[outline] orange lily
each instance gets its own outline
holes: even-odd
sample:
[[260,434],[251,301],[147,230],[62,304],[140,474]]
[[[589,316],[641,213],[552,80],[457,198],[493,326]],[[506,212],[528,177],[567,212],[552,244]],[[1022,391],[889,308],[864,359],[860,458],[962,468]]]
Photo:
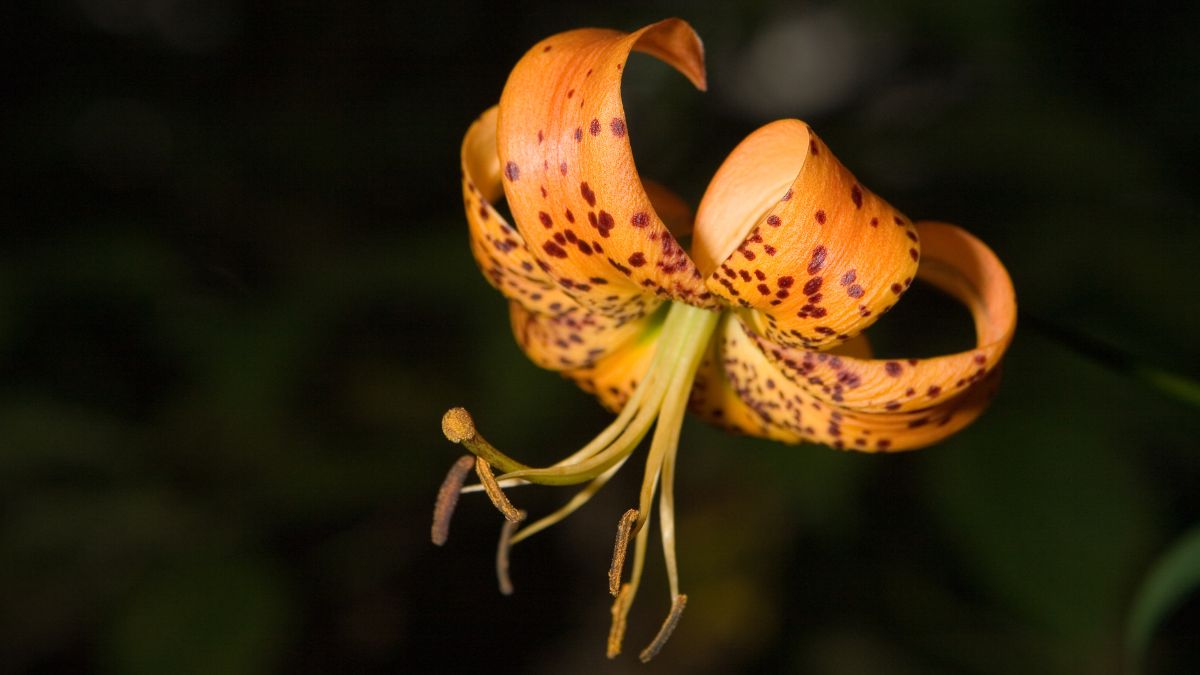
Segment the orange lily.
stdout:
[[[584,28],[555,35],[535,45],[513,69],[498,104],[472,124],[462,144],[463,192],[473,254],[488,281],[509,299],[514,334],[534,363],[570,377],[619,416],[584,448],[550,467],[534,468],[516,461],[485,441],[464,409],[454,408],[443,418],[443,432],[472,452],[453,467],[439,496],[433,529],[435,543],[443,543],[459,492],[485,490],[507,518],[497,559],[502,590],[508,591],[508,548],[569,515],[605,484],[654,426],[639,505],[621,517],[609,578],[614,604],[608,656],[619,654],[627,615],[641,578],[656,493],[673,611],[641,659],[653,658],[673,629],[684,606],[675,554],[673,480],[680,427],[686,409],[731,430],[790,443],[813,442],[867,452],[912,449],[935,443],[971,423],[986,406],[998,383],[999,364],[1015,330],[1016,302],[1009,274],[990,249],[957,226],[931,222],[914,223],[860,184],[807,125],[795,120],[776,121],[754,132],[732,151],[712,180],[691,223],[686,205],[664,189],[641,179],[635,166],[620,91],[622,72],[631,50],[643,51],[672,65],[701,90],[706,88],[702,44],[688,23],[672,18],[630,33]],[[977,346],[967,351],[928,359],[873,360],[862,332],[893,306],[917,277],[965,303],[975,319]],[[512,506],[501,488],[524,483],[589,484],[559,511],[517,530],[525,515]],[[494,205],[507,198],[517,228],[506,222]],[[623,567],[630,538],[634,541],[632,572],[625,582]],[[472,462],[481,483],[463,487]],[[690,230],[690,255],[678,241]]]

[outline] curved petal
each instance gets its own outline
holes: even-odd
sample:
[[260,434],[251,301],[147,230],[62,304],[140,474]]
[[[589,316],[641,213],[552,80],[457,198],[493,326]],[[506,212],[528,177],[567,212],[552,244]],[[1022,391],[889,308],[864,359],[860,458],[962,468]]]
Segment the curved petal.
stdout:
[[632,320],[614,319],[577,307],[555,316],[530,312],[519,303],[513,301],[510,305],[510,316],[513,332],[519,346],[536,365],[549,370],[569,370],[587,367],[610,355],[657,323],[658,314]]
[[861,185],[805,124],[796,120],[782,120],[764,126],[747,137],[726,159],[707,189],[696,217],[693,253],[710,290],[736,305],[756,311],[744,313],[754,330],[779,344],[810,349],[827,349],[858,334],[889,309],[912,282],[920,255],[920,240],[910,221]]
[[620,412],[649,368],[654,357],[661,326],[661,321],[652,321],[641,326],[642,332],[586,367],[564,371],[563,375],[573,380],[581,389],[596,396],[602,405],[614,413]]
[[697,87],[704,88],[703,47],[688,23],[668,19],[629,34],[599,29],[581,29],[558,34],[539,43],[523,57],[511,73],[500,102],[498,145],[503,185],[520,232],[552,278],[571,296],[590,310],[615,319],[647,315],[663,298],[716,307],[693,262],[668,230],[651,203],[634,164],[620,92],[622,70],[633,48],[660,58],[687,76]]
[[556,284],[531,253],[520,234],[510,226],[493,206],[503,195],[500,179],[500,169],[496,148],[496,127],[497,107],[493,106],[472,123],[464,138],[460,155],[464,204],[469,226],[471,250],[485,278],[506,297],[521,304],[530,311],[550,315],[557,315],[577,307],[577,303]]
[[843,449],[869,452],[907,450],[926,446],[948,437],[972,422],[986,407],[998,385],[999,371],[994,371],[959,396],[922,410],[903,412],[869,412],[819,400],[807,389],[784,375],[758,348],[737,317],[727,314],[718,330],[719,338],[715,341],[717,370],[708,373],[701,395],[705,398],[692,408],[708,420],[753,435],[788,442],[815,442]]
[[984,380],[998,365],[1014,334],[1016,319],[1016,301],[1011,279],[1001,262],[987,246],[961,228],[943,223],[922,222],[917,225],[924,247],[924,255],[918,276],[956,298],[970,309],[975,323],[977,347],[966,351],[928,359],[869,359],[813,353],[772,344],[765,337],[755,336],[758,347],[787,376],[820,400],[858,410],[879,412],[919,410],[937,405],[962,394],[963,390]]

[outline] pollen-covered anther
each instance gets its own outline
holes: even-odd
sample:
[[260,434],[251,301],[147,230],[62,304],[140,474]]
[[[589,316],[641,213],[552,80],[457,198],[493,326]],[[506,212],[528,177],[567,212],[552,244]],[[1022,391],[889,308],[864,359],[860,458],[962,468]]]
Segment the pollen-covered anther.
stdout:
[[621,579],[628,548],[629,541],[639,517],[639,510],[631,508],[625,512],[619,522],[612,559],[608,576],[610,594],[616,597],[621,589]]
[[621,586],[611,608],[612,621],[608,638],[606,653],[607,658],[612,659],[620,654],[627,623],[628,605],[631,593],[631,586],[628,582]]
[[675,597],[669,614],[652,642],[639,654],[640,662],[647,663],[659,653],[676,628],[687,602],[687,597],[684,593]]
[[511,595],[514,591],[509,572],[510,567],[509,558],[512,536],[521,521],[526,518],[526,512],[522,510],[517,512],[521,518],[517,521],[507,520],[502,526],[498,543],[496,558],[496,570],[499,588],[502,595]]
[[484,458],[479,458],[474,462],[475,470],[484,489],[490,500],[509,522],[518,523],[524,519],[524,513],[515,508],[499,486],[488,462]]
[[448,538],[450,522],[457,504],[462,486],[468,474],[475,463],[475,457],[471,455],[463,455],[452,465],[439,489],[435,505],[431,530],[431,539],[434,544],[440,546],[444,544]]

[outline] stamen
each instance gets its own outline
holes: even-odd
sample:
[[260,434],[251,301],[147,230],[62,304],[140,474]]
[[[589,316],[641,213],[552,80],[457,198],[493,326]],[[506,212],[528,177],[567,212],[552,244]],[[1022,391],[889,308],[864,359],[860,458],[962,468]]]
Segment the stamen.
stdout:
[[640,516],[638,510],[631,508],[625,512],[619,522],[612,559],[608,576],[610,594],[616,597],[621,589],[621,579],[629,542],[633,526]]
[[627,623],[628,606],[631,596],[631,585],[626,582],[621,588],[611,608],[612,621],[608,638],[606,653],[607,658],[612,659],[620,654]]
[[670,612],[653,641],[640,653],[639,658],[643,663],[647,663],[659,653],[676,628],[686,605],[687,595],[680,594],[675,597]]
[[475,462],[474,455],[463,455],[452,465],[439,489],[435,505],[431,530],[431,539],[434,544],[440,546],[444,544],[448,538],[450,522],[458,501],[461,487]]
[[[590,500],[622,466],[626,460],[624,459],[596,478],[585,488],[574,495],[569,502],[554,512],[523,528],[514,534],[510,544],[515,545],[535,534],[548,528],[564,519]],[[498,480],[498,484],[504,486],[504,480]]]
[[523,519],[523,515],[512,504],[497,484],[495,477],[488,462],[480,457],[475,463],[475,470],[485,491],[492,502],[501,512],[509,522],[519,522]]
[[[506,520],[501,529],[496,556],[496,570],[500,592],[504,595],[511,595],[514,591],[509,572],[509,554],[511,550],[511,538],[520,521]],[[523,510],[518,512],[522,522],[527,514]]]

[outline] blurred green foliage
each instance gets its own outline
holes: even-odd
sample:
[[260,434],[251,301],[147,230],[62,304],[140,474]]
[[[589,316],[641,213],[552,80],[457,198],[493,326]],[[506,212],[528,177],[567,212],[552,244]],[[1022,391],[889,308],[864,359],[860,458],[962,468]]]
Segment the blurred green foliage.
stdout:
[[[767,119],[749,82],[783,82],[785,59],[814,59],[829,94],[806,117],[862,180],[912,216],[960,222],[992,245],[1010,268],[1025,315],[1097,340],[1137,364],[1194,379],[1200,372],[1200,313],[1194,296],[1200,108],[1199,11],[1191,4],[857,2],[847,3],[436,3],[414,13],[401,5],[78,1],[25,6],[12,21],[5,115],[7,231],[0,248],[0,636],[0,668],[17,672],[418,672],[634,670],[632,657],[610,664],[602,657],[609,603],[603,587],[614,523],[637,493],[631,471],[569,521],[513,551],[514,597],[499,598],[490,572],[498,517],[484,501],[465,497],[446,548],[428,544],[431,498],[457,451],[439,436],[438,418],[451,405],[469,406],[496,443],[534,464],[552,461],[605,425],[607,415],[568,383],[529,364],[513,344],[503,303],[473,268],[459,207],[457,146],[470,120],[497,99],[509,67],[540,37],[583,24],[630,29],[669,15],[686,17],[705,39],[710,71],[708,95],[646,59],[634,60],[626,86],[631,134],[643,171],[695,200],[728,149]],[[979,422],[942,446],[906,456],[868,457],[732,437],[693,422],[685,425],[677,489],[681,570],[691,602],[680,628],[653,668],[672,672],[1117,673],[1132,596],[1158,553],[1200,519],[1200,425],[1195,409],[1022,323],[998,400]],[[885,353],[934,352],[970,339],[966,319],[935,298],[919,298],[872,334]],[[1200,605],[1184,598],[1149,643],[1147,672],[1188,672],[1200,667]],[[651,554],[645,595],[631,618],[629,650],[652,635],[667,607],[657,556]],[[793,40],[775,72],[750,57],[770,30],[843,42]],[[535,514],[557,507],[564,495],[525,487],[512,498]],[[850,56],[824,63],[824,46]]]

